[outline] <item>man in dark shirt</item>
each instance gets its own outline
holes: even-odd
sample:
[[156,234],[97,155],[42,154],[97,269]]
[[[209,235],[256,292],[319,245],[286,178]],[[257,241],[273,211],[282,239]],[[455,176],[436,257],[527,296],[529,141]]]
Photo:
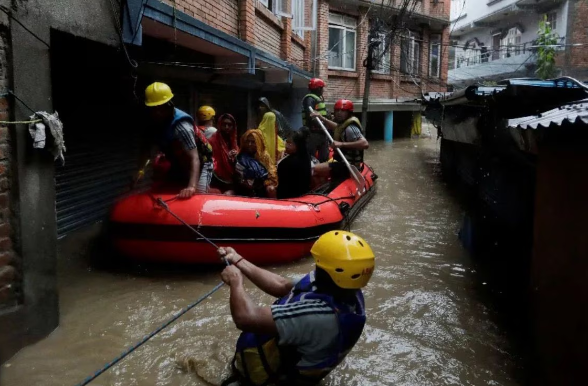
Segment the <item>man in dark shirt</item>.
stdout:
[[159,147],[171,164],[171,168],[167,175],[169,179],[188,185],[181,190],[178,196],[182,198],[188,198],[197,193],[207,193],[213,169],[212,156],[212,149],[203,134],[198,136],[194,129],[194,120],[190,115],[174,107],[171,101],[174,95],[167,84],[156,82],[147,87],[145,94],[145,103],[148,108],[149,117],[158,129],[158,137]]
[[328,114],[326,108],[323,95],[323,91],[325,86],[325,82],[318,78],[312,78],[309,83],[309,93],[303,98],[302,105],[302,116],[303,126],[309,127],[311,131],[307,146],[310,156],[316,156],[318,151],[318,160],[321,162],[326,162],[329,157],[329,150],[327,138],[315,121],[311,119],[311,109],[315,111],[323,117],[327,117]]

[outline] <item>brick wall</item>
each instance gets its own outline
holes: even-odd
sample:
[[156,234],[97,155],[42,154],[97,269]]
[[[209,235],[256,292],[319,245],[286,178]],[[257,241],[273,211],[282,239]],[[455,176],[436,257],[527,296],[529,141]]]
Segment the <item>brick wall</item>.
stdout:
[[[569,44],[588,44],[588,36],[586,28],[586,21],[588,18],[588,2],[577,0],[570,2],[570,9],[568,15],[568,35],[566,41]],[[566,54],[561,62],[564,62],[563,74],[583,78],[588,77],[588,51],[585,46],[577,46],[573,47],[568,47]]]
[[171,6],[175,6],[177,10],[195,18],[213,27],[233,36],[239,36],[238,20],[239,16],[239,8],[237,0],[160,0]]
[[326,0],[319,0],[317,12],[317,24],[318,22],[317,31],[317,53],[316,76],[326,81],[328,78],[328,60],[326,56],[328,49],[329,30],[328,26],[329,4]]
[[332,71],[327,80],[327,87],[324,95],[326,100],[330,100],[333,101],[338,99],[347,98],[351,99],[360,97],[360,87],[357,76],[353,78],[345,77],[340,77],[335,75]]
[[293,40],[292,39],[291,54],[291,61],[295,64],[301,67],[303,67],[305,59],[305,56],[304,47],[297,42]]
[[[436,91],[446,91],[449,53],[447,49],[441,49],[441,78],[429,78],[429,65],[430,53],[429,38],[431,34],[442,34],[442,45],[449,43],[449,30],[446,26],[443,31],[430,31],[425,25],[421,30],[421,66],[419,70],[418,85],[414,85],[412,77],[400,74],[400,39],[392,43],[390,48],[391,68],[388,74],[373,74],[372,79],[370,93],[371,98],[393,99],[403,97],[417,98],[421,96],[421,92]],[[363,98],[366,70],[363,66],[363,61],[367,56],[367,41],[370,27],[369,22],[361,23],[367,9],[360,9],[359,13],[354,14],[323,1],[319,1],[318,17],[319,21],[318,33],[319,41],[319,52],[325,54],[328,50],[328,16],[330,11],[356,17],[359,25],[357,32],[356,72],[348,72],[329,70],[326,55],[324,59],[319,60],[317,75],[327,81],[327,88],[324,93],[327,100],[332,101],[341,97],[356,98]],[[446,18],[449,18],[450,1],[443,1],[436,4],[429,0],[423,0],[421,5],[420,12]]]
[[255,21],[255,46],[276,56],[280,58],[281,46],[281,31],[275,26],[267,21],[263,18],[258,16]]
[[[371,82],[370,91],[370,95],[372,98],[387,99],[392,98],[392,80],[390,76],[374,75]],[[390,79],[384,79],[388,77]]]
[[[0,309],[11,306],[16,304],[16,293],[18,288],[17,284],[16,257],[12,247],[12,216],[10,206],[10,197],[11,177],[10,173],[11,165],[11,150],[10,145],[11,141],[9,128],[4,125],[0,125]],[[10,85],[8,79],[7,58],[9,48],[8,27],[3,16],[0,23],[0,121],[9,120],[11,115],[8,101],[5,94]]]
[[447,1],[440,1],[437,3],[431,2],[430,5],[427,15],[428,14],[431,16],[437,17],[448,18],[450,17],[450,5],[451,1],[449,0],[445,0]]

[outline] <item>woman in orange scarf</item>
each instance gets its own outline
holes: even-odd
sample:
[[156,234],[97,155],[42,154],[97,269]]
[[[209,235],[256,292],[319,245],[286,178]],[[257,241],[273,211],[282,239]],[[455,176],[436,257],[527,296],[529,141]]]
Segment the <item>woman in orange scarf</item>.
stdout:
[[218,130],[213,134],[209,140],[213,150],[214,168],[214,174],[210,185],[229,195],[234,194],[234,188],[233,184],[234,178],[236,157],[239,151],[237,143],[237,128],[235,118],[229,114],[224,114],[219,117],[217,124]]
[[263,135],[259,130],[254,129],[246,131],[241,138],[241,149],[235,167],[237,180],[236,189],[240,195],[250,196],[276,198],[276,190],[278,185],[277,170],[273,160],[266,150]]

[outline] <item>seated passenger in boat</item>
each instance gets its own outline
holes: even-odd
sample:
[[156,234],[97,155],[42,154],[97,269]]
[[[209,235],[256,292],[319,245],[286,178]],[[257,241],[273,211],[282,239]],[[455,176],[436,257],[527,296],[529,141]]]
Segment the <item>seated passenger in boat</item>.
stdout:
[[239,152],[239,148],[237,142],[237,128],[235,118],[229,114],[224,114],[219,117],[217,124],[218,129],[211,137],[209,141],[213,149],[214,167],[214,172],[210,187],[218,189],[221,192],[228,195],[234,194],[234,180],[236,157]]
[[[332,121],[317,113],[312,114],[313,118],[317,118],[323,122],[327,129],[334,130],[332,148],[339,148],[349,163],[361,171],[363,167],[363,162],[364,150],[369,149],[369,144],[363,135],[364,131],[359,120],[353,114],[353,102],[343,99],[336,102],[335,107],[335,121]],[[345,179],[349,178],[349,171],[337,151],[334,155],[335,162],[318,164],[314,169],[315,176],[329,176],[335,179]]]
[[302,127],[297,131],[293,131],[286,140],[285,147],[286,156],[279,161],[278,166],[278,181],[280,181],[277,191],[278,199],[287,198],[300,197],[309,191],[311,182],[312,172],[312,161],[307,148],[307,141],[310,133],[308,128]]
[[264,138],[266,149],[276,164],[282,157],[285,149],[282,137],[287,130],[282,129],[278,120],[278,116],[280,116],[282,122],[287,122],[283,116],[276,110],[271,109],[269,102],[266,98],[263,97],[259,99],[258,111],[261,118],[258,128],[262,133]]
[[258,130],[254,129],[246,131],[241,138],[240,151],[236,159],[235,174],[236,181],[235,186],[237,195],[276,198],[277,194],[278,179],[276,167],[273,160],[266,151],[262,133]]

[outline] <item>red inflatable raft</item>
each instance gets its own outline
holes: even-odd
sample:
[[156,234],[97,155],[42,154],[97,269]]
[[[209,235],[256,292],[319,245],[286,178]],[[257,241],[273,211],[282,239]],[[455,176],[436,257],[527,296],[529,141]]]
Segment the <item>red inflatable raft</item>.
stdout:
[[308,255],[312,245],[319,236],[330,230],[345,228],[374,195],[376,175],[366,163],[362,173],[365,179],[365,190],[358,194],[354,180],[349,179],[337,184],[329,183],[304,196],[294,199],[279,200],[210,194],[198,195],[186,200],[175,199],[176,191],[157,190],[131,196],[116,204],[111,213],[109,228],[115,250],[121,254],[136,260],[147,261],[213,264],[219,263],[215,248],[198,236],[155,202],[153,198],[160,198],[167,202],[170,210],[219,246],[231,246],[247,259],[258,264],[266,264],[292,261]]

